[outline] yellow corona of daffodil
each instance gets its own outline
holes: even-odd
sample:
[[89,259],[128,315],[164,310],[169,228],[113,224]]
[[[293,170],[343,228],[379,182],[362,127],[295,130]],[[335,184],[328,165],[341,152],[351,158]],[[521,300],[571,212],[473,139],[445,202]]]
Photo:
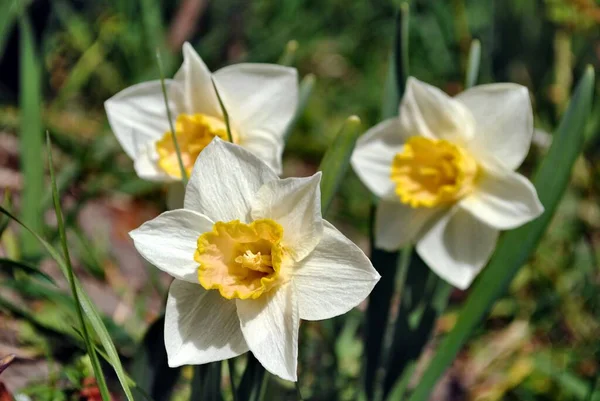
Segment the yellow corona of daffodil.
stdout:
[[165,319],[165,341],[169,365],[200,364],[231,358],[249,351],[272,373],[288,380],[296,381],[299,320],[322,320],[345,313],[365,299],[380,277],[361,250],[321,216],[320,201],[320,172],[311,177],[281,179],[263,162],[241,147],[215,138],[198,157],[185,193],[184,208],[163,213],[130,233],[137,249],[148,261],[175,278],[169,290]]
[[183,47],[183,64],[173,79],[165,81],[174,134],[168,121],[161,81],[153,81],[135,85],[120,92],[105,102],[105,107],[111,128],[125,151],[134,161],[135,170],[141,178],[157,181],[172,181],[181,179],[181,172],[173,139],[173,133],[178,142],[184,167],[189,175],[197,157],[213,138],[228,139],[227,128],[213,83],[216,87],[229,115],[233,142],[247,149],[268,164],[278,175],[281,171],[281,160],[284,144],[283,135],[296,110],[298,92],[297,71],[293,68],[270,64],[240,63],[223,68],[212,74],[190,44],[186,42]]
[[477,86],[451,98],[441,90],[409,77],[397,118],[386,120],[372,128],[359,140],[352,157],[353,168],[366,186],[381,199],[376,216],[376,245],[387,250],[395,250],[416,241],[418,255],[441,277],[458,288],[466,289],[489,259],[496,245],[499,231],[515,228],[539,216],[544,210],[530,181],[515,171],[527,155],[533,134],[533,118],[528,91],[525,87],[514,84],[494,84]]

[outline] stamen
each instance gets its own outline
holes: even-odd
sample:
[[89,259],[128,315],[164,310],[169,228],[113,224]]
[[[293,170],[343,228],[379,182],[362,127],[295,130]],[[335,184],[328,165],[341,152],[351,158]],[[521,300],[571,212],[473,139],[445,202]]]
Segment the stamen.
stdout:
[[421,137],[411,137],[406,143],[402,152],[397,154],[393,161],[391,169],[391,178],[396,184],[396,192],[402,202],[414,207],[431,207],[454,202],[471,191],[478,172],[478,167],[476,162],[467,152],[456,145],[444,140],[438,140]]

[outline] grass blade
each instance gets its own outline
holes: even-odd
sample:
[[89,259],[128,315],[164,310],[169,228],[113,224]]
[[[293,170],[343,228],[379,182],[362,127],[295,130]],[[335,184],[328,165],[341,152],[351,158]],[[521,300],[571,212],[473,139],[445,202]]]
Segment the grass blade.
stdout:
[[[108,331],[97,310],[89,297],[75,277],[74,281],[82,308],[90,323],[103,346],[119,380],[124,391],[128,401],[134,401],[133,397],[131,393],[127,376],[123,368],[116,349],[112,341]],[[31,234],[43,247],[57,263],[64,276],[68,278],[68,267],[60,254],[56,249],[19,219],[0,205],[0,213],[4,214],[17,223]]]
[[467,69],[465,79],[465,88],[470,88],[474,86],[477,82],[479,74],[479,70],[481,59],[481,44],[479,40],[475,39],[471,43],[468,59]]
[[5,47],[15,21],[18,14],[18,2],[15,0],[11,1],[9,0],[0,5],[0,60],[4,52]]
[[281,65],[287,66],[291,66],[294,64],[296,57],[296,53],[298,49],[299,45],[296,40],[289,40],[286,45],[284,52],[280,58],[277,63]]
[[396,32],[392,46],[386,82],[384,89],[384,98],[383,96],[381,119],[385,119],[397,116],[398,112],[398,105],[405,88],[405,84],[409,74],[409,13],[410,9],[408,3],[403,3],[396,18]]
[[238,396],[238,401],[255,401],[260,399],[261,389],[263,386],[264,380],[267,376],[266,372],[264,368],[253,355],[250,351],[247,355],[247,363],[241,380],[237,388]]
[[321,207],[323,215],[326,215],[329,208],[336,194],[349,167],[350,159],[360,132],[360,119],[356,116],[350,116],[346,121],[323,157],[319,169],[322,173],[321,186]]
[[[19,20],[20,32],[20,60],[21,64],[20,79],[20,107],[21,111],[20,144],[20,160],[24,186],[22,193],[21,210],[21,216],[24,222],[35,232],[41,232],[42,226],[40,203],[44,190],[44,172],[42,160],[43,156],[42,97],[41,88],[41,61],[37,51],[32,29],[27,13],[22,13]],[[37,244],[27,232],[22,233],[22,252],[25,257],[30,257],[39,251]]]
[[223,399],[221,392],[221,361],[194,366],[194,374],[191,385],[192,389],[190,400],[193,401],[222,401]]
[[284,135],[284,142],[287,142],[287,140],[293,131],[300,117],[301,117],[305,110],[314,87],[315,81],[315,77],[313,74],[309,74],[304,77],[300,83],[299,87],[298,102],[297,108],[294,115],[292,119],[286,128]]
[[539,218],[517,229],[505,234],[498,246],[492,259],[473,286],[471,292],[460,313],[454,328],[439,345],[438,350],[425,371],[419,384],[411,396],[409,401],[423,401],[427,400],[437,381],[452,362],[473,331],[484,317],[496,300],[505,293],[513,278],[521,266],[527,261],[546,229],[568,185],[572,166],[582,150],[584,138],[584,128],[590,112],[594,87],[594,70],[589,66],[580,81],[568,107],[555,134],[552,146],[536,173],[533,181],[545,211]]
[[214,78],[211,78],[212,84],[214,89],[225,121],[228,138],[228,142],[234,143],[231,131],[229,115],[218,90],[215,83]]
[[47,132],[46,139],[49,169],[51,179],[52,193],[57,223],[64,260],[67,268],[67,277],[72,295],[75,302],[75,307],[81,331],[97,382],[103,401],[110,401],[111,397],[106,382],[100,363],[88,331],[87,325],[85,321],[75,282],[75,280],[67,243],[66,232],[61,209],[53,163],[52,152],[49,134]]
[[174,129],[172,116],[169,104],[168,96],[165,81],[165,77],[163,65],[161,56],[159,51],[157,49],[156,55],[157,63],[159,71],[161,85],[166,112],[166,116],[169,123],[169,127],[171,131],[173,141],[177,156],[181,177],[184,187],[187,187],[188,177],[187,172],[185,168],[182,160],[181,153],[175,129]]
[[28,275],[34,277],[39,278],[49,283],[56,285],[55,281],[48,275],[40,270],[36,267],[25,262],[4,258],[0,258],[0,269],[4,272],[9,272],[13,274],[16,271],[20,271],[24,272]]

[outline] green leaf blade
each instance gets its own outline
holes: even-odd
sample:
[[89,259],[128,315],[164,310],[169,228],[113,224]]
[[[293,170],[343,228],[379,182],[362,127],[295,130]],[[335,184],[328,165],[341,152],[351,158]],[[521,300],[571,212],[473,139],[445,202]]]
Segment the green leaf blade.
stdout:
[[360,119],[356,116],[351,116],[347,120],[326,152],[318,169],[322,172],[321,187],[321,207],[323,215],[326,215],[348,169],[350,164],[350,159],[360,132]]

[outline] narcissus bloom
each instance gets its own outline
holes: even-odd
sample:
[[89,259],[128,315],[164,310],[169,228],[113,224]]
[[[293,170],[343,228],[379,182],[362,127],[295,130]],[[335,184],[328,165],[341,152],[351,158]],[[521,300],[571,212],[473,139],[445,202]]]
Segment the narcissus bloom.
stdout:
[[[213,84],[213,80],[229,115],[233,141],[259,157],[279,174],[281,170],[281,158],[284,145],[283,135],[296,110],[298,93],[297,74],[296,69],[277,65],[245,63],[232,65],[221,69],[212,74],[190,44],[186,42],[183,47],[183,64],[172,80],[166,80],[167,93],[176,137],[181,151],[182,160],[189,175],[197,157],[214,137],[228,140],[225,121]],[[134,161],[135,170],[141,178],[157,181],[171,181],[181,179],[181,172],[166,111],[161,82],[157,80],[135,85],[120,92],[105,102],[105,107],[111,128],[125,151]]]
[[320,172],[309,178],[279,179],[269,167],[243,148],[216,138],[198,157],[185,193],[184,208],[166,212],[130,233],[139,252],[151,263],[175,278],[170,288],[166,309],[165,342],[169,365],[200,364],[231,358],[250,350],[267,370],[287,380],[296,381],[299,319],[318,320],[330,318],[347,312],[367,297],[380,277],[361,250],[321,216],[320,203]]
[[494,84],[477,86],[451,98],[440,90],[410,77],[399,110],[399,117],[384,121],[369,130],[358,142],[352,157],[353,168],[366,186],[381,199],[376,216],[376,245],[386,250],[394,250],[416,241],[416,250],[423,260],[442,278],[461,289],[466,289],[490,257],[496,245],[499,231],[515,228],[539,216],[544,210],[530,181],[514,171],[522,163],[528,152],[533,132],[533,117],[527,88],[514,84]]

